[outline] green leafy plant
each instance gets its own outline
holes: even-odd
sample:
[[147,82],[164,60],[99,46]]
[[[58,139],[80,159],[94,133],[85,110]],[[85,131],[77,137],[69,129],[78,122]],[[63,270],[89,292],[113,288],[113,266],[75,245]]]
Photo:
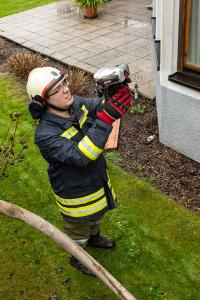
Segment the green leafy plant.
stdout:
[[137,255],[138,256],[140,252],[140,248],[139,247],[135,241],[130,239],[129,241],[126,241],[124,247],[126,252],[129,259],[132,260],[134,257],[135,259]]
[[15,112],[10,114],[10,122],[5,136],[1,143],[0,150],[0,180],[1,180],[8,176],[7,172],[6,172],[8,167],[15,164],[25,159],[23,153],[28,147],[28,145],[24,138],[25,137],[20,138],[19,141],[16,141],[16,138],[19,120],[22,114],[21,112]]
[[99,7],[103,5],[106,1],[104,0],[75,0],[75,4],[81,8],[88,6],[97,7]]
[[120,153],[118,151],[114,150],[115,151],[108,151],[104,152],[104,154],[105,158],[109,160],[116,165],[120,165],[120,163],[122,160],[121,156],[120,158]]
[[144,168],[144,166],[140,163],[136,161],[134,163],[133,161],[133,165],[132,163],[134,170],[134,171],[139,172],[141,172]]
[[151,174],[150,177],[149,175],[147,180],[149,183],[153,183],[157,181],[158,179],[159,181],[160,176],[157,174]]
[[144,115],[146,111],[146,106],[142,104],[139,103],[135,104],[135,105],[131,107],[129,111],[133,114],[138,115]]

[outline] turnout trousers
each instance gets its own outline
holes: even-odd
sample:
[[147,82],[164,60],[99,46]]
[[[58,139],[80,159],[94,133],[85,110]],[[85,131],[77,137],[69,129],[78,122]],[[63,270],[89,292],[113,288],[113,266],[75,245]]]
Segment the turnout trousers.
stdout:
[[97,217],[92,220],[85,221],[79,222],[74,222],[67,220],[63,217],[64,223],[64,232],[75,242],[80,246],[83,247],[86,245],[88,240],[89,240],[90,236],[98,234],[100,231],[100,223],[102,222],[103,216],[102,214],[101,216]]

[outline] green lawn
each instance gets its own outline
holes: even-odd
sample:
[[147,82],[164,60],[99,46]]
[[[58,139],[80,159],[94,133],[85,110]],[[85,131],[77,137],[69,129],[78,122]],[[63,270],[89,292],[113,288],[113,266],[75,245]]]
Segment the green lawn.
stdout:
[[[109,162],[109,168],[112,181],[120,203],[119,208],[106,214],[103,226],[103,233],[117,240],[117,251],[91,250],[88,251],[113,274],[122,284],[140,300],[198,300],[200,293],[200,221],[197,216],[178,205],[145,182],[132,175],[126,173]],[[68,263],[68,254],[47,237],[19,221],[0,215],[0,299],[7,300],[20,299],[55,299],[55,294],[59,295],[59,299],[86,300],[117,299],[107,287],[97,279],[85,276],[72,268]],[[27,209],[39,215],[49,221],[62,230],[62,221],[54,201],[49,185],[46,172],[46,166],[33,142],[33,130],[27,135],[29,147],[25,154],[25,161],[11,167],[9,171],[9,177],[0,182],[0,199],[9,201]],[[9,76],[0,76],[0,97],[1,101],[0,120],[0,135],[4,133],[9,120],[9,114],[14,111],[22,111],[23,115],[20,120],[20,136],[31,130],[32,121],[27,110],[26,97],[23,86],[13,78]]]
[[28,1],[22,0],[6,0],[8,1],[1,0],[0,9],[0,18],[5,16],[24,11],[38,6],[43,5],[50,3],[55,2],[55,0],[26,0]]

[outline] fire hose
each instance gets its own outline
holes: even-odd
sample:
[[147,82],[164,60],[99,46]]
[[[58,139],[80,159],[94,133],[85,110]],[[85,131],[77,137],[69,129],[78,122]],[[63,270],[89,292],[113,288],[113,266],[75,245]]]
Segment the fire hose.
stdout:
[[119,282],[101,265],[90,255],[83,249],[78,245],[69,237],[64,233],[42,218],[35,214],[31,212],[16,205],[10,203],[6,201],[0,200],[0,213],[5,215],[19,220],[27,224],[40,231],[49,237],[53,240],[82,263],[90,270],[111,289],[120,299],[127,300],[138,300]]

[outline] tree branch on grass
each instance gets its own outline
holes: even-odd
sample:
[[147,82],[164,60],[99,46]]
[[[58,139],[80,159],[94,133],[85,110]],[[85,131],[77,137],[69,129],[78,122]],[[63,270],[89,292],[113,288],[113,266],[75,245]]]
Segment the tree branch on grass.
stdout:
[[5,215],[19,220],[27,224],[40,231],[49,237],[77,259],[82,263],[90,270],[95,273],[96,276],[101,280],[121,299],[126,300],[137,300],[133,295],[128,292],[125,287],[118,282],[110,273],[91,256],[83,249],[64,233],[45,220],[33,213],[20,207],[7,202],[7,201],[0,200],[0,213]]

